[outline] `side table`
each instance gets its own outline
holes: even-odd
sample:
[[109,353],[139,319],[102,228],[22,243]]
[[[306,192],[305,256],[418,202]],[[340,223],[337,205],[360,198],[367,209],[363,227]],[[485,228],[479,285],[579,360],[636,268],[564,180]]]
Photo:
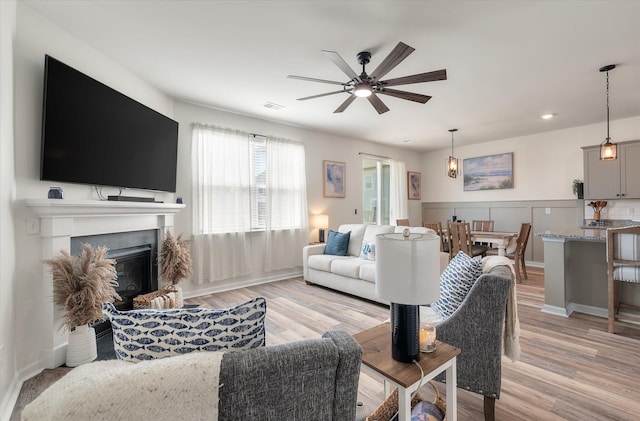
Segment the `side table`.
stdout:
[[355,334],[354,338],[363,347],[362,368],[370,374],[383,379],[386,397],[390,394],[394,387],[398,388],[399,404],[398,421],[411,421],[411,394],[416,391],[421,381],[426,382],[432,379],[442,372],[446,372],[446,396],[447,412],[446,416],[448,421],[457,421],[457,391],[456,356],[460,353],[460,349],[439,341],[435,351],[431,353],[422,353],[419,363],[424,373],[423,379],[417,366],[412,363],[403,363],[393,360],[391,354],[391,338],[390,323],[388,322]]

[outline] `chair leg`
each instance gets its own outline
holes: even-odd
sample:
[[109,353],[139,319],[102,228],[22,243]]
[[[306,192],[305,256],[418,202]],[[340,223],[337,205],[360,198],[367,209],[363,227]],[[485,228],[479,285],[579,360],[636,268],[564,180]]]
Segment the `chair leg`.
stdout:
[[514,267],[516,275],[516,283],[522,283],[521,273],[520,262],[519,258],[516,257],[514,260]]
[[484,417],[485,421],[495,421],[495,398],[484,396]]
[[528,279],[528,276],[526,270],[526,265],[524,260],[524,256],[521,256],[521,266],[523,273],[523,279],[526,280]]
[[615,315],[615,282],[609,274],[608,281],[608,333],[615,333],[614,325]]

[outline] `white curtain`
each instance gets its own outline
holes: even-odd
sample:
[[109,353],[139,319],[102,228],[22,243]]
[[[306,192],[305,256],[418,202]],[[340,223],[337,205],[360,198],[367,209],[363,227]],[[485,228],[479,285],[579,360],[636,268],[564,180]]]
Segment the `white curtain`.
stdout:
[[267,141],[266,162],[266,204],[265,251],[264,270],[268,272],[276,270],[302,266],[302,247],[308,243],[308,216],[306,186],[305,153],[303,144],[270,137]]
[[250,250],[251,217],[249,155],[249,139],[246,134],[231,130],[195,123],[193,127],[192,140],[192,162],[193,172],[192,189],[192,205],[193,226],[192,241],[193,263],[193,281],[199,284],[208,283],[245,275],[253,271]]
[[401,161],[392,160],[390,164],[390,223],[394,224],[397,219],[408,219],[408,203],[407,180],[407,173],[405,163]]

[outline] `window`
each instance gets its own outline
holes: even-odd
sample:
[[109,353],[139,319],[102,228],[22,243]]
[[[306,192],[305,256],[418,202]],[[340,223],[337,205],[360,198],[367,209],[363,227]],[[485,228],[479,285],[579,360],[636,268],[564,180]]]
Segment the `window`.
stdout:
[[266,205],[267,197],[267,177],[266,170],[267,138],[263,136],[251,135],[250,142],[250,152],[251,196],[251,230],[265,230],[267,218],[266,220],[267,209]]

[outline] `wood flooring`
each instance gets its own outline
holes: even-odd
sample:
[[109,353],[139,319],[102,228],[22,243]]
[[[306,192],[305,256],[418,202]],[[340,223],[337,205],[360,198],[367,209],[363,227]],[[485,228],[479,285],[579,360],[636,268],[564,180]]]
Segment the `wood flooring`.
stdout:
[[[529,279],[517,286],[517,298],[521,332],[520,340],[522,351],[521,360],[515,363],[503,356],[502,365],[502,395],[496,402],[496,420],[640,420],[640,326],[620,322],[617,335],[607,333],[607,319],[576,313],[567,318],[540,312],[544,299],[544,283],[542,269],[527,268]],[[382,322],[389,317],[389,308],[317,286],[308,285],[300,278],[286,280],[194,298],[186,302],[212,308],[230,307],[258,296],[267,298],[267,345],[320,337],[326,330],[339,328],[353,334]],[[358,409],[358,420],[364,420],[384,399],[381,382],[362,373],[360,380],[358,398],[364,405]],[[483,420],[483,397],[458,388],[458,420]],[[422,397],[433,399],[434,392],[428,385],[419,390]],[[445,384],[437,384],[440,393],[445,396]],[[23,406],[26,402],[21,398],[15,407]]]

